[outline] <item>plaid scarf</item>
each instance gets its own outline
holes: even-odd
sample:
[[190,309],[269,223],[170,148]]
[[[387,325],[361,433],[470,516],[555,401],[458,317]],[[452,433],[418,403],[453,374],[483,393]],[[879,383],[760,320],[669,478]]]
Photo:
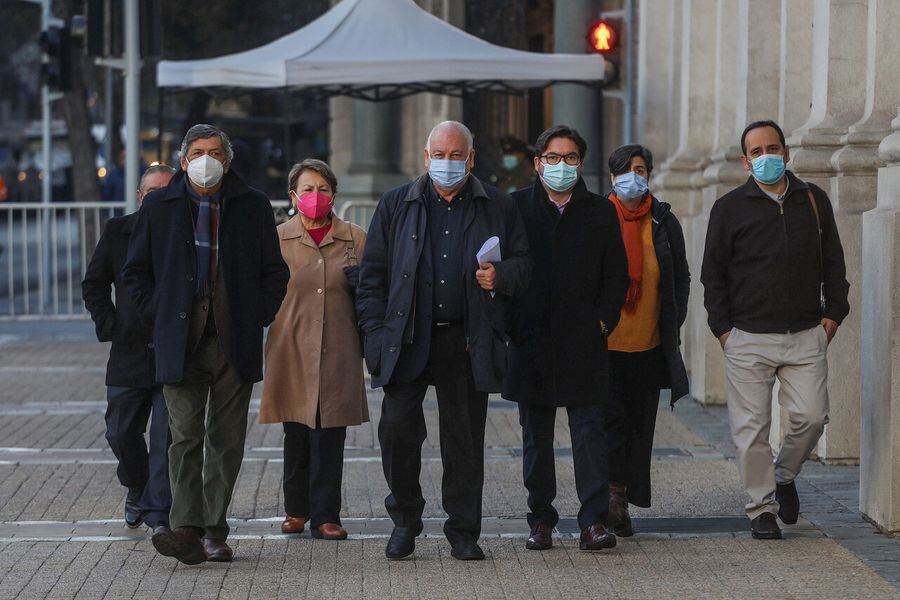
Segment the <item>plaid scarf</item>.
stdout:
[[195,295],[199,297],[208,297],[212,295],[217,269],[218,239],[218,232],[220,216],[220,196],[196,196],[192,199],[198,206],[198,212],[194,230],[197,262],[196,285]]

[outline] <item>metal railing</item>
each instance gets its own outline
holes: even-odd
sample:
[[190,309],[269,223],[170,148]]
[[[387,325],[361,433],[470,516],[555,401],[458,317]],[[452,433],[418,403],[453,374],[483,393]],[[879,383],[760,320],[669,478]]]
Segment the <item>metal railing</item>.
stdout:
[[[0,320],[52,318],[67,319],[88,317],[82,300],[81,281],[107,219],[125,213],[125,203],[101,202],[55,203],[49,206],[39,203],[0,203]],[[339,217],[367,230],[377,205],[374,201],[354,200],[343,203],[338,210]],[[277,201],[272,203],[278,219],[283,220],[289,216],[284,209],[285,201]]]
[[55,318],[82,318],[87,316],[82,300],[81,287],[84,272],[96,246],[106,220],[113,216],[124,214],[125,203],[101,202],[55,203],[48,206],[40,203],[0,203],[0,319]]
[[363,200],[351,200],[342,204],[338,210],[338,215],[342,220],[350,222],[359,226],[367,232],[378,203],[377,201]]

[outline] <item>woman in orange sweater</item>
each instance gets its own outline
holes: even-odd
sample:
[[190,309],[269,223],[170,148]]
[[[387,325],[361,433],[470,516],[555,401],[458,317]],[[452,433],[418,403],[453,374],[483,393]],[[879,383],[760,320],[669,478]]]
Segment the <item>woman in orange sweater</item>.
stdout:
[[686,317],[690,278],[682,229],[670,206],[652,196],[647,189],[653,166],[652,152],[640,145],[633,144],[620,147],[611,154],[608,161],[613,187],[608,197],[617,210],[626,250],[631,281],[618,325],[608,339],[610,374],[610,388],[606,427],[609,445],[610,503],[607,527],[618,536],[627,537],[634,534],[627,504],[649,507],[651,498],[650,469],[653,438],[661,389],[671,389],[671,404],[689,394],[689,385],[680,347],[680,328]]

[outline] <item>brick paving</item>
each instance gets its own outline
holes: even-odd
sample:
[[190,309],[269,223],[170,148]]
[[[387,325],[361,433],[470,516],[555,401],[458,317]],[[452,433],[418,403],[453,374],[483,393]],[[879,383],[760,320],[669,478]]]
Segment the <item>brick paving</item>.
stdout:
[[609,552],[593,554],[578,552],[574,474],[564,413],[559,415],[556,426],[559,527],[554,551],[526,552],[525,495],[521,482],[521,434],[514,405],[492,396],[487,427],[483,546],[489,559],[477,564],[454,561],[440,532],[442,518],[436,406],[432,398],[425,405],[430,435],[425,445],[422,480],[426,501],[426,536],[419,540],[414,560],[390,563],[383,558],[384,539],[391,529],[382,503],[386,492],[375,435],[381,398],[377,391],[369,394],[373,422],[348,431],[342,514],[352,539],[337,543],[279,535],[282,430],[258,424],[254,408],[248,429],[246,458],[235,492],[231,512],[236,562],[187,568],[154,553],[145,530],[127,531],[119,521],[123,492],[115,477],[115,460],[105,443],[103,370],[108,346],[92,342],[90,323],[0,323],[0,598],[458,598],[620,597],[625,598],[900,598],[900,543],[877,533],[858,513],[858,469],[808,463],[799,485],[804,516],[781,543],[751,541],[741,509],[744,502],[723,411],[682,402],[674,413],[661,404],[653,465],[654,507],[634,510],[639,534]]

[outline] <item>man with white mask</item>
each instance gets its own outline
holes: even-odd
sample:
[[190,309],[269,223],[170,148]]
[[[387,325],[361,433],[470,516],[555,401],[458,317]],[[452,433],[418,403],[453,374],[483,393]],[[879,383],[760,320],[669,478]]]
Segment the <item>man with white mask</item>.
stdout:
[[[808,455],[816,445],[828,421],[827,348],[850,309],[843,251],[830,201],[823,189],[799,179],[785,168],[790,156],[783,132],[775,121],[758,121],[748,125],[741,136],[742,164],[750,174],[746,183],[718,199],[711,210],[701,273],[709,326],[722,345],[725,357],[728,409],[743,485],[751,499],[745,507],[755,539],[781,539],[776,515],[786,524],[796,524],[801,506],[794,481]],[[780,383],[779,403],[790,415],[781,448],[774,460],[769,441],[772,390],[776,377]]]
[[212,125],[194,125],[185,135],[181,148],[180,168],[166,188],[150,194],[145,198],[130,243],[122,277],[142,319],[153,326],[157,382],[162,383],[169,416],[172,444],[169,451],[172,498],[169,525],[155,528],[152,541],[157,551],[189,565],[209,560],[227,562],[234,556],[226,541],[229,531],[226,514],[242,461],[252,383],[262,380],[262,329],[272,322],[285,294],[289,273],[281,255],[270,201],[262,192],[248,187],[230,167],[233,151],[227,135]]
[[[421,447],[427,434],[422,405],[428,386],[435,386],[439,412],[441,452],[443,466],[442,505],[448,516],[443,529],[457,560],[479,560],[485,557],[477,542],[480,535],[483,477],[484,435],[488,392],[498,392],[506,367],[506,310],[511,298],[525,290],[531,268],[522,221],[510,197],[470,174],[475,158],[472,133],[460,122],[446,121],[434,127],[425,146],[425,173],[413,182],[384,193],[379,203],[369,230],[357,288],[357,313],[365,336],[364,353],[374,388],[385,388],[379,432],[384,471],[390,491],[385,503],[395,526],[385,552],[388,559],[403,559],[414,552],[415,539],[422,531],[422,515],[425,503],[420,485]],[[475,258],[484,243],[494,236],[499,237],[499,255],[480,264]]]

